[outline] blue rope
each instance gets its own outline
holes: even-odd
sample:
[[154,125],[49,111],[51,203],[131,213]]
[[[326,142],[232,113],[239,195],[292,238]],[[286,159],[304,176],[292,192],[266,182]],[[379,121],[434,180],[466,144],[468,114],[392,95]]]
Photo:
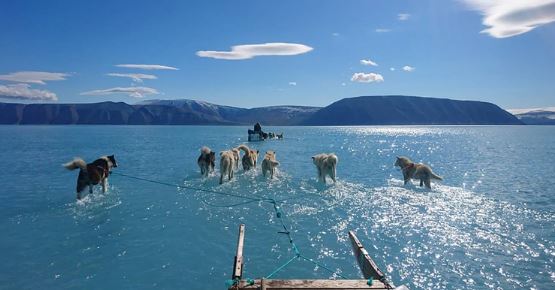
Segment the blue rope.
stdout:
[[163,185],[174,187],[181,189],[181,188],[186,189],[193,190],[222,195],[240,198],[255,201],[266,200],[270,200],[267,198],[260,197],[258,198],[254,198],[252,197],[229,193],[217,191],[201,188],[171,183],[157,181],[139,177],[137,177],[120,173],[112,172],[111,174],[125,177],[152,183]]
[[[233,207],[258,202],[267,202],[273,205],[276,216],[279,220],[283,231],[279,231],[278,233],[285,234],[287,237],[295,254],[293,257],[266,276],[266,278],[270,278],[289,265],[296,259],[302,259],[328,271],[344,279],[349,279],[336,271],[316,261],[301,254],[292,237],[291,232],[284,221],[285,217],[285,213],[280,205],[285,201],[302,198],[309,196],[317,196],[322,199],[322,196],[314,194],[306,194],[303,196],[299,196],[277,200],[256,195],[258,198],[252,197],[200,188],[164,182],[133,176],[121,173],[112,172],[111,174],[157,184],[186,189],[233,197],[245,199],[248,201],[233,204],[221,205],[215,204],[202,200],[200,201],[214,207]],[[235,285],[239,282],[236,280],[228,280],[227,282]]]
[[300,257],[296,256],[294,256],[285,263],[277,268],[265,277],[268,279],[270,278],[277,273],[287,266],[296,259]]

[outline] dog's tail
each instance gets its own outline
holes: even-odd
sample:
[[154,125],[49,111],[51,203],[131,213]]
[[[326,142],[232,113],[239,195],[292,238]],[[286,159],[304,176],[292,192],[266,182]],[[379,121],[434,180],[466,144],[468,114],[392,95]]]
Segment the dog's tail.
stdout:
[[430,175],[431,178],[439,180],[443,180],[443,179],[442,177],[435,174],[436,173],[431,172]]
[[239,146],[238,145],[237,149],[244,151],[245,154],[249,154],[250,152],[250,148],[243,144]]
[[74,170],[78,168],[84,171],[86,171],[87,164],[86,163],[83,159],[79,158],[75,158],[73,161],[63,164],[64,167],[69,170]]
[[201,149],[201,153],[206,155],[209,154],[210,154],[211,150],[209,147],[205,146],[204,145]]
[[331,165],[335,167],[336,166],[338,161],[338,157],[334,154],[332,153],[331,155],[330,153],[327,159],[329,160],[330,164]]

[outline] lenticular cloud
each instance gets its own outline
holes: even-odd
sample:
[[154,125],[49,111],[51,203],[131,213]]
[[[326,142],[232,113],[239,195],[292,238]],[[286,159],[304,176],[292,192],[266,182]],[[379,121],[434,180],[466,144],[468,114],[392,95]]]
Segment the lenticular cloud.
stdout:
[[381,74],[373,73],[365,73],[359,72],[361,73],[354,73],[352,77],[351,76],[351,81],[356,82],[368,83],[375,82],[383,82],[384,80],[383,76]]
[[102,95],[121,94],[125,94],[131,97],[141,98],[147,95],[158,94],[160,93],[156,89],[147,87],[117,87],[113,88],[96,90],[89,91],[81,93],[81,95]]
[[34,101],[57,101],[58,99],[55,93],[46,90],[32,89],[29,84],[15,84],[11,85],[0,85],[0,98],[3,99],[23,100]]
[[488,27],[481,32],[486,33],[495,38],[505,38],[510,37],[528,32],[538,27],[555,21],[555,0],[499,0],[495,1],[487,0],[462,0],[466,3],[473,9],[479,11],[483,14],[483,24]]
[[205,57],[218,59],[235,60],[241,60],[253,58],[259,56],[287,56],[303,54],[313,50],[313,48],[302,44],[290,43],[265,43],[263,44],[250,44],[233,46],[230,51],[197,51],[197,55],[200,57]]

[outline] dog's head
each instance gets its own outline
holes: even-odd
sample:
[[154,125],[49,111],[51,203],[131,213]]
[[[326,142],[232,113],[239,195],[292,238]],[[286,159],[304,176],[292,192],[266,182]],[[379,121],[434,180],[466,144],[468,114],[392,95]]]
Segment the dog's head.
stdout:
[[402,168],[406,166],[410,163],[412,162],[409,158],[402,156],[397,156],[396,159],[394,166],[398,166]]
[[107,156],[107,157],[111,164],[111,166],[115,168],[118,167],[117,162],[114,155],[109,155],[111,156]]
[[265,155],[265,158],[272,159],[274,159],[276,154],[275,151],[267,151]]

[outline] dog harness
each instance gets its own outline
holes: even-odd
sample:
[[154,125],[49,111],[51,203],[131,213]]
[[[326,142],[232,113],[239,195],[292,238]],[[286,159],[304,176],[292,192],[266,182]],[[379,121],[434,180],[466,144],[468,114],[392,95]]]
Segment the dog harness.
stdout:
[[407,167],[402,168],[403,171],[407,169],[409,169],[413,167],[414,167],[415,163],[412,163],[406,166]]

